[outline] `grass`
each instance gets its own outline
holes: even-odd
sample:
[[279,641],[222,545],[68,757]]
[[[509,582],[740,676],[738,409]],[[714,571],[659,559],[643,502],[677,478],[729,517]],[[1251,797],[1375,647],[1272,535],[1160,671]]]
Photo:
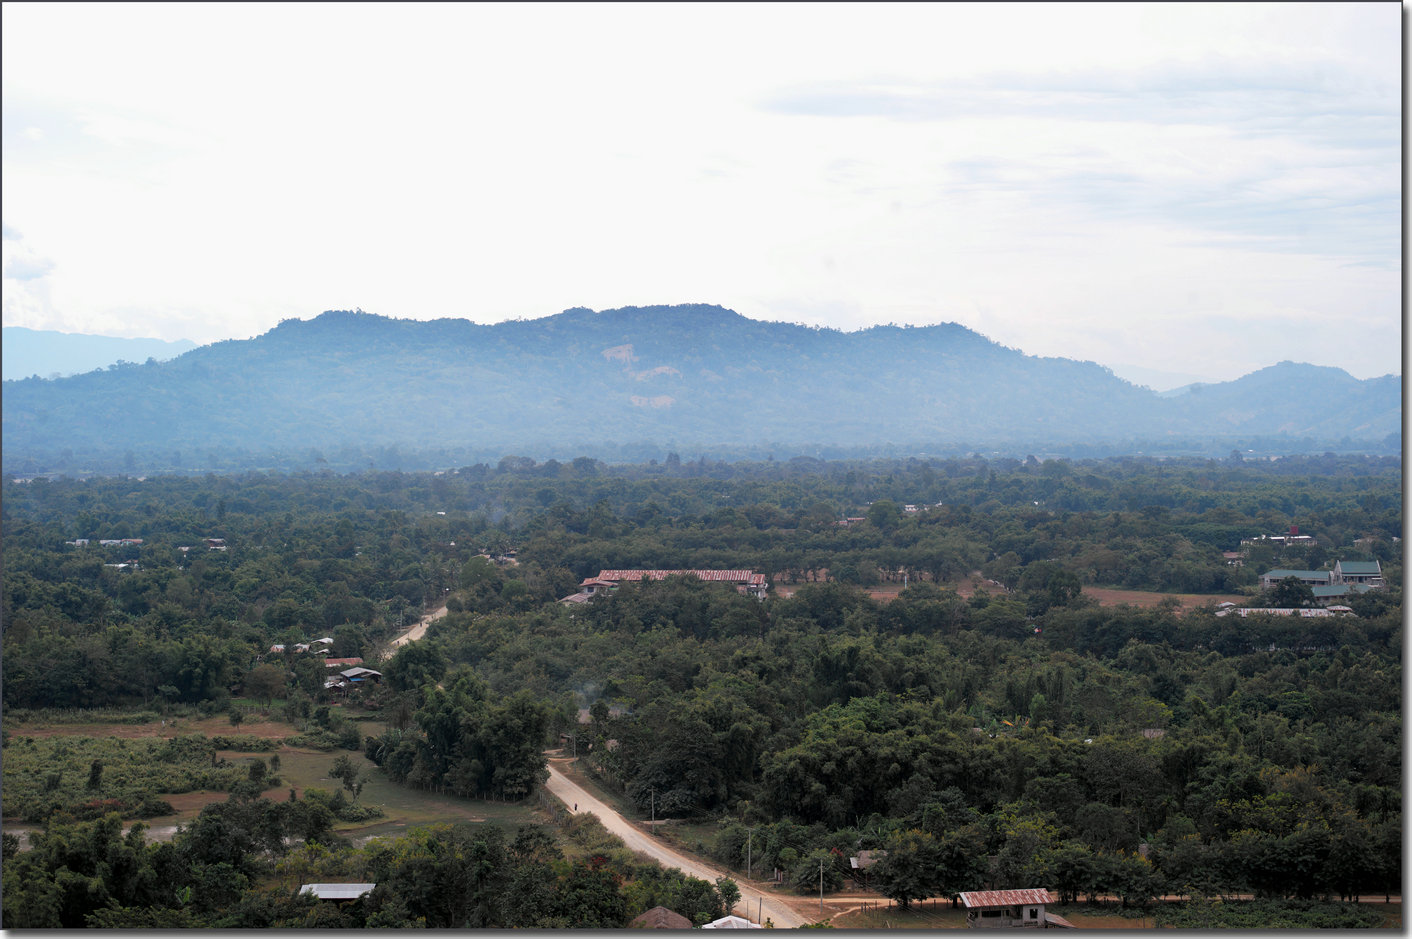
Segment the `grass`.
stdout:
[[[952,909],[950,901],[942,899],[913,902],[911,908],[904,910],[883,899],[867,910],[857,909],[834,913],[831,918],[831,925],[838,929],[859,930],[903,929],[947,929],[966,928],[966,912],[965,908]],[[825,895],[825,906],[826,916],[829,906],[829,899]]]
[[[229,797],[221,788],[197,788],[202,781],[171,762],[152,758],[165,744],[165,738],[198,734],[242,747],[257,745],[259,738],[285,739],[297,735],[298,728],[278,720],[245,721],[235,729],[224,716],[172,718],[148,720],[132,723],[133,714],[108,710],[98,713],[63,712],[28,712],[23,723],[12,722],[7,712],[4,725],[10,736],[5,749],[4,774],[5,816],[24,814],[22,799],[33,789],[37,798],[48,774],[62,771],[62,789],[73,798],[109,797],[144,789],[168,801],[177,812],[149,822],[166,830],[191,822],[205,805]],[[271,752],[220,749],[217,755],[232,764],[221,777],[244,778],[251,760],[279,755],[281,784],[264,792],[265,797],[278,801],[288,800],[290,788],[300,793],[313,787],[336,792],[342,784],[327,775],[339,755],[347,755],[364,769],[366,781],[358,802],[378,806],[386,816],[372,822],[339,824],[336,830],[360,843],[371,837],[400,834],[408,829],[446,821],[491,822],[509,828],[546,821],[534,800],[519,804],[480,801],[427,792],[393,784],[364,754],[340,749],[326,752],[283,744]],[[92,795],[84,791],[91,761],[96,757],[104,762],[104,787]],[[363,733],[381,733],[384,728],[366,720],[359,721]]]
[[[409,829],[444,822],[494,823],[512,829],[520,825],[542,823],[536,802],[504,803],[442,795],[392,783],[364,754],[343,750],[328,752],[285,746],[278,751],[281,759],[280,774],[286,791],[292,787],[299,791],[309,788],[319,788],[333,791],[341,788],[341,782],[328,777],[327,772],[340,755],[347,755],[363,770],[365,783],[358,802],[383,809],[384,817],[368,822],[339,824],[335,830],[358,843],[376,837],[401,834]],[[362,728],[365,734],[381,734],[386,727],[367,724]]]
[[[5,748],[3,774],[3,814],[40,822],[56,811],[66,811],[82,819],[114,810],[127,817],[152,817],[166,814],[160,807],[160,796],[206,789],[226,791],[246,774],[243,766],[213,767],[206,739],[189,735],[172,740],[122,738],[81,734],[41,736],[14,734]],[[90,789],[90,769],[98,764],[97,785]]]

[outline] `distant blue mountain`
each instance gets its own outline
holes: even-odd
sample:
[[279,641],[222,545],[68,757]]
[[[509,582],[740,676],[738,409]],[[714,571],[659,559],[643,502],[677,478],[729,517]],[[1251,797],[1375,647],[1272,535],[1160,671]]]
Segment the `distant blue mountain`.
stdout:
[[166,362],[135,364],[54,380],[7,380],[2,398],[5,471],[119,468],[143,471],[266,468],[410,468],[465,464],[508,455],[642,459],[665,452],[726,454],[935,454],[972,451],[1063,452],[1080,456],[1131,453],[1321,452],[1326,449],[1398,452],[1402,412],[1400,376],[1360,381],[1341,370],[1282,362],[1233,382],[1197,386],[1173,398],[1133,385],[1096,363],[1025,355],[956,324],[915,327],[878,326],[854,332],[755,321],[718,306],[684,305],[605,310],[573,309],[545,318],[480,325],[463,319],[399,320],[359,312],[331,311],[309,321],[289,319],[260,337],[209,344]]
[[151,338],[124,338],[59,332],[6,326],[2,329],[3,353],[0,369],[5,380],[20,379],[36,376],[47,378],[76,375],[107,367],[121,361],[141,363],[150,358],[160,361],[166,361],[198,346],[190,340],[169,341]]

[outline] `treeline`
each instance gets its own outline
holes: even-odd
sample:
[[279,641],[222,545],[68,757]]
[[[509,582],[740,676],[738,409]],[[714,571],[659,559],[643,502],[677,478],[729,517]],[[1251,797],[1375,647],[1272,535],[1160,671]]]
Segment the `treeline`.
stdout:
[[[517,801],[529,796],[548,776],[544,768],[543,745],[551,722],[548,708],[524,691],[503,700],[494,700],[484,682],[467,670],[426,689],[425,699],[414,715],[419,733],[409,733],[407,727],[391,727],[384,736],[366,740],[367,755],[395,782],[471,797],[485,797]],[[394,680],[405,683],[408,666],[404,660],[393,667]]]
[[[643,812],[719,819],[718,857],[739,866],[738,830],[757,829],[745,856],[793,876],[843,881],[850,851],[889,850],[884,879],[899,898],[1049,881],[1067,894],[1164,892],[1317,895],[1383,888],[1401,869],[1393,846],[1401,824],[1401,479],[1397,461],[1323,457],[1276,461],[894,461],[733,465],[681,462],[609,469],[587,459],[551,468],[516,457],[439,476],[399,474],[33,481],[3,484],[5,707],[194,701],[215,709],[232,693],[285,701],[286,713],[318,716],[336,739],[318,658],[268,647],[331,635],[336,656],[371,654],[387,636],[442,599],[452,612],[383,666],[384,685],[362,701],[385,712],[391,729],[366,741],[369,755],[401,783],[510,800],[532,792],[542,772],[541,748],[558,733]],[[1254,594],[1261,566],[1314,567],[1334,559],[1380,559],[1390,589],[1350,599],[1356,618],[1220,617],[1208,609],[1098,607],[1086,593],[1093,584]],[[572,608],[555,602],[600,568],[755,568],[798,589],[760,602],[687,577],[634,586]],[[1243,568],[1227,565],[1220,551],[1296,524],[1315,539],[1310,548],[1254,550]],[[892,602],[874,601],[862,588],[885,578],[909,584]],[[68,540],[127,537],[141,546],[67,545]],[[978,570],[992,582],[964,597],[955,587]]]
[[[585,606],[519,614],[452,614],[417,652],[423,662],[470,663],[495,687],[596,697],[587,725],[576,728],[578,752],[646,813],[721,818],[715,856],[743,871],[749,853],[757,871],[777,869],[816,890],[821,858],[836,884],[850,874],[846,859],[861,849],[910,850],[935,877],[918,896],[952,895],[980,884],[1054,883],[1065,895],[1260,894],[1309,896],[1393,890],[1400,874],[1401,628],[1397,604],[1369,620],[1226,617],[1086,606],[1081,597],[1026,620],[1024,598],[1013,598],[1013,629],[983,615],[999,601],[945,599],[929,584],[882,605],[846,585],[807,585],[789,600],[758,602],[689,578],[629,587]],[[757,828],[748,852],[744,828]]]
[[[714,884],[637,859],[590,817],[574,819],[565,829],[566,851],[546,829],[524,826],[512,835],[493,825],[436,825],[355,848],[333,832],[327,798],[278,803],[245,794],[208,806],[169,842],[149,842],[140,823],[125,835],[117,813],[92,822],[58,822],[31,836],[32,848],[21,852],[15,835],[4,835],[4,928],[249,929],[292,928],[623,928],[634,915],[665,904],[699,925],[721,916],[740,895],[728,879]],[[374,883],[371,893],[354,901],[322,901],[297,889],[310,882]]]

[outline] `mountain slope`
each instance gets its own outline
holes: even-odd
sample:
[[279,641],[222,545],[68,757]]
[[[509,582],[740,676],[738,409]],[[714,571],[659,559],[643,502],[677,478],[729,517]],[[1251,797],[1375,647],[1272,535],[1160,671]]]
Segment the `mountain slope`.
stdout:
[[577,310],[539,319],[481,326],[464,320],[410,321],[352,312],[329,312],[309,321],[287,320],[261,337],[202,346],[169,362],[127,366],[50,381],[6,382],[3,406],[6,463],[21,454],[132,454],[141,466],[175,451],[215,454],[275,452],[438,447],[484,452],[572,455],[602,451],[606,443],[643,442],[694,449],[829,445],[856,448],[895,446],[931,452],[959,446],[1084,445],[1224,434],[1355,436],[1379,439],[1400,429],[1400,381],[1359,382],[1343,372],[1282,364],[1233,382],[1166,399],[1122,380],[1095,363],[1027,356],[954,324],[920,327],[879,326],[853,333],[753,320],[712,305]]

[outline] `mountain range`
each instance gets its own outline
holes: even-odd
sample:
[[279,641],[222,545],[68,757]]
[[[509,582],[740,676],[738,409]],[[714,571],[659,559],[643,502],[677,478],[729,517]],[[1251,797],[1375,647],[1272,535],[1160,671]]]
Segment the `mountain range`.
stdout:
[[507,455],[641,459],[671,451],[716,457],[1025,451],[1089,455],[1148,452],[1225,454],[1231,449],[1400,451],[1401,376],[1359,380],[1339,369],[1281,362],[1231,382],[1193,386],[1165,396],[1129,383],[1096,363],[1025,355],[956,324],[915,327],[877,326],[854,332],[752,320],[719,306],[681,305],[595,310],[578,308],[542,318],[481,325],[462,319],[404,320],[351,311],[330,311],[310,320],[288,319],[261,336],[198,347],[167,361],[124,364],[70,377],[5,381],[2,405],[5,471],[40,472],[103,467],[131,471],[261,468],[419,468]]
[[152,338],[125,338],[71,333],[6,326],[0,332],[0,372],[6,379],[36,376],[50,378],[81,374],[122,361],[143,362],[150,358],[163,362],[198,346],[188,339],[171,341]]

